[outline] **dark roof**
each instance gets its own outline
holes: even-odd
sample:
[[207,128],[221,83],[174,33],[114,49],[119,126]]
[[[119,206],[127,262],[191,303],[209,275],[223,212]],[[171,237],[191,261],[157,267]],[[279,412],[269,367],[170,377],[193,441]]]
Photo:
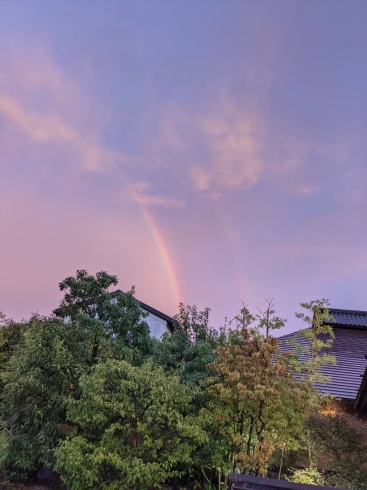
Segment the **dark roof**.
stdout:
[[332,319],[326,323],[336,327],[350,327],[354,329],[356,328],[367,329],[367,311],[350,310],[338,309],[330,308],[329,311]]
[[[357,312],[347,310],[340,310],[332,309],[330,311],[334,318],[334,323],[330,322],[333,327],[335,337],[331,348],[325,349],[325,353],[335,356],[336,360],[335,366],[330,364],[325,366],[321,372],[330,377],[330,382],[325,384],[316,384],[315,386],[323,393],[332,395],[343,400],[354,401],[356,400],[367,365],[366,354],[367,356],[367,327],[362,326],[363,318],[367,319],[367,312]],[[292,351],[292,341],[297,340],[297,343],[306,348],[310,345],[310,339],[297,338],[297,331],[279,338],[281,352]],[[357,313],[360,315],[358,325],[351,324],[352,321],[356,321],[355,316]]]
[[[229,478],[232,490],[245,490],[250,488],[256,490],[335,490],[335,487],[330,487],[307,484],[291,482],[290,481],[259,477],[242,474],[230,474]],[[338,488],[341,490],[348,490],[346,489]]]
[[138,300],[139,303],[142,309],[146,310],[146,311],[155,315],[161,318],[166,321],[171,330],[172,330],[173,326],[173,321],[172,317],[169,316],[150,306]]
[[[148,312],[153,314],[161,318],[166,321],[169,329],[172,334],[173,328],[173,321],[172,317],[171,317],[152,307],[141,301],[137,300],[141,308]],[[120,290],[116,290],[115,293],[122,293],[122,291]]]

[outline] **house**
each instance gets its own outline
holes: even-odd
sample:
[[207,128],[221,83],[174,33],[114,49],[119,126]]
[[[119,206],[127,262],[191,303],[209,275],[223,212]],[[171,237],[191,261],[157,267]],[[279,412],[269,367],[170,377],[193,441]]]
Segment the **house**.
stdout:
[[[331,320],[327,322],[332,328],[335,336],[331,348],[324,350],[329,354],[334,355],[336,359],[336,365],[329,364],[323,368],[322,373],[330,377],[330,383],[314,385],[321,393],[330,394],[337,398],[347,411],[367,415],[367,311],[346,310],[329,308]],[[297,332],[279,337],[281,352],[292,351],[292,340],[296,340]],[[311,340],[302,338],[296,341],[302,346],[307,346]]]
[[[141,308],[148,315],[144,319],[148,325],[150,330],[151,336],[160,339],[166,331],[172,335],[173,329],[173,319],[169,316],[150,306],[138,300],[137,300]],[[61,314],[61,310],[62,309],[58,308],[52,311],[55,315],[60,316]],[[114,292],[117,293],[122,293],[121,289]]]
[[165,332],[172,334],[173,330],[173,319],[165,314],[154,308],[138,300],[140,307],[149,315],[144,318],[150,329],[151,336],[157,338],[161,338]]
[[[148,325],[150,330],[151,336],[160,339],[165,332],[172,334],[173,330],[173,319],[167,315],[156,309],[138,300],[137,300],[141,308],[144,312],[148,314],[144,319]],[[116,290],[115,293],[122,293],[122,290]]]

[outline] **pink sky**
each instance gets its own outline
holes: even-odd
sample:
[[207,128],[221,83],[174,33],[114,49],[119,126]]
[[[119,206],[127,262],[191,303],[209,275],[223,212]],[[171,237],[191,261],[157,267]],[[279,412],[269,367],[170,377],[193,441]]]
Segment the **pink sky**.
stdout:
[[334,308],[367,309],[366,261],[367,217],[367,180],[366,141],[367,109],[366,2],[299,0],[138,2],[95,1],[51,2],[1,1],[0,13],[0,310],[17,320],[35,311],[47,314],[60,303],[59,282],[82,267],[92,273],[102,270],[118,275],[123,291],[135,285],[138,298],[172,316],[176,312],[178,302],[211,308],[214,327],[235,315],[242,301],[251,308],[264,307],[263,297],[275,299],[279,313],[289,319],[287,331],[300,327],[294,316],[300,302],[322,297],[329,298]]

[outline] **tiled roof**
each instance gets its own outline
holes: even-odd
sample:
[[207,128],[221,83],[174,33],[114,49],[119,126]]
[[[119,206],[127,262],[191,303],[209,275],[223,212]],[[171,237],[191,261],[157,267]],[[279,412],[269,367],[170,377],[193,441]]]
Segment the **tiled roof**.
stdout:
[[329,308],[329,310],[332,320],[328,321],[328,324],[336,326],[349,327],[356,328],[354,327],[361,328],[367,328],[367,311],[346,310]]
[[[367,353],[367,328],[362,330],[360,325],[354,328],[347,324],[345,328],[333,328],[335,336],[332,347],[324,351],[336,357],[336,365],[328,365],[323,368],[323,374],[330,376],[330,382],[326,384],[319,384],[315,386],[323,393],[331,394],[338,398],[353,401],[356,399],[361,382],[367,366],[367,361],[365,357]],[[281,352],[293,351],[292,340],[297,340],[297,332],[283,336],[279,338]],[[305,348],[309,345],[309,339],[300,338],[296,342]]]

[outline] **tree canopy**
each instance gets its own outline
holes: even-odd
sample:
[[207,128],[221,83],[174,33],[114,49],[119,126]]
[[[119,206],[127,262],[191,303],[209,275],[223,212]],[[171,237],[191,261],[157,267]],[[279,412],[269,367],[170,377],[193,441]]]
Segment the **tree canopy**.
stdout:
[[[265,311],[253,315],[244,304],[232,321],[217,329],[210,325],[210,310],[181,304],[173,320],[173,332],[158,340],[150,337],[145,313],[136,299],[134,286],[127,292],[117,291],[117,277],[102,271],[94,275],[79,269],[74,276],[66,277],[59,285],[62,298],[59,307],[47,316],[33,315],[27,320],[15,322],[0,314],[0,472],[13,480],[27,479],[43,465],[56,469],[73,490],[106,489],[158,488],[167,483],[192,489],[220,487],[232,471],[264,475],[275,466],[278,477],[290,472],[291,461],[304,460],[304,450],[308,453],[309,467],[295,470],[292,477],[299,481],[325,482],[360,490],[367,485],[367,472],[364,468],[366,449],[366,428],[360,420],[338,412],[332,416],[321,412],[326,399],[318,394],[314,383],[327,381],[322,373],[323,365],[336,361],[327,352],[333,341],[332,329],[328,325],[328,302],[324,300],[300,304],[306,312],[296,315],[308,326],[298,336],[303,347],[294,346],[293,353],[282,355],[273,332],[285,325],[285,320],[277,316],[273,301],[268,302]],[[327,462],[328,468],[322,474],[317,468],[318,456]]]
[[110,360],[95,366],[90,374],[81,379],[81,396],[79,400],[71,400],[68,410],[68,418],[76,427],[75,432],[56,449],[57,468],[63,475],[64,480],[76,490],[122,488],[130,489],[137,488],[145,489],[161,486],[167,478],[179,475],[178,464],[190,466],[192,462],[192,455],[197,445],[206,441],[207,435],[198,423],[197,417],[185,414],[186,408],[191,402],[193,394],[189,387],[181,383],[177,376],[165,373],[161,367],[155,367],[150,361],[140,366],[133,366],[125,361]]

